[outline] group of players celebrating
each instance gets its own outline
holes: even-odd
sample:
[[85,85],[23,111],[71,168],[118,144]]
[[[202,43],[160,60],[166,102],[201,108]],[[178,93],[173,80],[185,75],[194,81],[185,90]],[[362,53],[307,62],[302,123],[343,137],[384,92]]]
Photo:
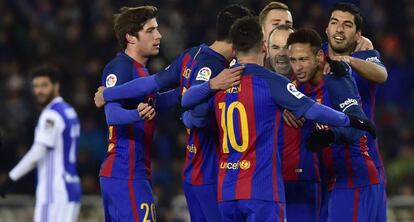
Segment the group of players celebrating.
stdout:
[[370,41],[361,35],[362,18],[358,8],[350,3],[337,3],[332,8],[326,30],[327,42],[323,44],[318,33],[311,29],[295,29],[288,6],[279,2],[270,2],[257,17],[248,8],[238,5],[231,5],[221,10],[217,16],[215,41],[210,45],[203,44],[184,50],[166,69],[150,76],[146,67],[149,58],[159,54],[161,38],[156,18],[158,11],[154,6],[123,8],[114,18],[114,30],[122,50],[103,70],[102,85],[95,94],[95,102],[98,107],[104,107],[109,130],[108,151],[100,170],[100,182],[106,221],[156,221],[155,206],[150,180],[151,145],[155,124],[154,116],[179,103],[182,108],[181,119],[187,130],[186,156],[183,172],[183,188],[192,221],[284,221],[375,222],[386,221],[385,173],[377,142],[373,122],[377,85],[387,80],[387,73]]

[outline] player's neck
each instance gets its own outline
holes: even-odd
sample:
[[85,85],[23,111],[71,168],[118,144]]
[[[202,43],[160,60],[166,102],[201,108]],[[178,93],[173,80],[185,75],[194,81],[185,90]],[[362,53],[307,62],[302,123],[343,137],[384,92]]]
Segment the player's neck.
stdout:
[[316,85],[323,79],[323,68],[319,68],[316,72],[314,76],[310,81],[311,84],[315,86]]
[[149,58],[141,55],[136,51],[129,48],[126,48],[124,52],[130,57],[134,60],[142,65],[146,66],[147,63]]
[[210,44],[209,48],[218,53],[222,55],[226,58],[227,61],[230,61],[234,59],[233,53],[232,52],[232,48],[231,44],[224,41],[215,41],[211,46]]
[[355,49],[351,48],[343,52],[335,52],[329,44],[328,50],[329,56],[346,56],[351,55],[354,50]]
[[264,64],[264,57],[259,55],[255,53],[250,53],[252,54],[241,54],[237,55],[237,59],[238,63],[243,64],[257,64],[261,66],[265,65]]

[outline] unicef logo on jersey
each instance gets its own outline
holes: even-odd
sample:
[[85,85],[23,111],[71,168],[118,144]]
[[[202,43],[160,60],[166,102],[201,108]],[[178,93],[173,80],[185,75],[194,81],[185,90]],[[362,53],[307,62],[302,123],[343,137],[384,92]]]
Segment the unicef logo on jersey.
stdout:
[[106,79],[106,87],[112,87],[116,85],[117,79],[116,75],[114,74],[109,74]]
[[220,163],[220,167],[221,169],[234,170],[238,170],[239,168],[243,170],[248,170],[250,168],[251,164],[252,163],[248,160],[241,160],[243,161],[238,161],[234,163],[230,162],[222,162]]

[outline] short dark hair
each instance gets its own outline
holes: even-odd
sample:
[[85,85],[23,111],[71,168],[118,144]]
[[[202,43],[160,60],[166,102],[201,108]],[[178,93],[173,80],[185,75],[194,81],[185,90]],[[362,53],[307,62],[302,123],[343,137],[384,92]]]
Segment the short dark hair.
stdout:
[[306,44],[306,43],[310,44],[311,47],[314,54],[317,54],[318,51],[321,50],[322,42],[320,35],[314,30],[312,29],[302,28],[290,34],[287,41],[287,46],[289,46],[295,43],[301,43]]
[[341,3],[337,3],[331,8],[330,13],[330,18],[332,17],[332,13],[335,11],[339,11],[348,12],[354,16],[354,22],[356,26],[356,30],[358,31],[362,29],[362,25],[363,21],[362,14],[361,16],[360,10],[357,6],[351,3],[339,2]]
[[254,14],[251,10],[243,6],[235,4],[233,4],[226,7],[219,12],[217,16],[216,25],[216,40],[221,41],[225,41],[229,42],[230,40],[229,34],[231,27],[235,22],[237,19],[242,18],[246,16],[253,16]]
[[277,26],[269,33],[268,40],[269,43],[270,41],[269,42],[270,38],[275,31],[278,30],[290,31],[294,32],[296,30],[289,24],[282,24]]
[[258,17],[246,17],[238,20],[236,22],[232,27],[230,31],[230,36],[234,49],[239,52],[248,52],[253,49],[259,46],[263,41],[263,34],[262,29],[259,22]]
[[38,77],[48,77],[53,84],[59,83],[60,81],[60,77],[61,75],[59,71],[56,67],[49,65],[41,65],[39,66],[34,68],[30,73],[31,78],[32,80]]
[[114,27],[115,34],[120,45],[122,49],[126,49],[127,43],[125,36],[127,34],[133,35],[138,37],[137,33],[140,31],[148,20],[156,17],[158,12],[157,8],[153,6],[141,6],[139,7],[123,7],[120,9],[120,13],[114,15],[113,19]]

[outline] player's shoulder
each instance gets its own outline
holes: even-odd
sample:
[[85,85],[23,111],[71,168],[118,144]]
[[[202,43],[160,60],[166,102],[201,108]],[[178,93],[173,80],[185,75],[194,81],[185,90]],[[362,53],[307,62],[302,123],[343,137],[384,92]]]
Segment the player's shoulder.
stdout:
[[358,51],[351,54],[353,55],[350,56],[361,59],[368,61],[375,62],[380,62],[380,53],[376,50],[366,50],[362,51]]
[[248,64],[244,72],[251,73],[256,77],[267,81],[272,81],[287,83],[291,81],[284,76],[273,71],[268,69],[268,68],[258,65],[252,65]]
[[47,128],[53,128],[57,127],[58,128],[62,128],[64,125],[64,119],[62,115],[62,113],[57,110],[52,108],[53,107],[47,107],[43,109],[41,113],[38,121],[38,125],[41,125],[46,127]]
[[115,57],[109,62],[107,64],[104,68],[104,73],[105,71],[105,70],[122,69],[127,68],[131,68],[131,67],[133,64],[133,62],[131,58],[130,58],[122,52],[118,52],[120,53],[117,53],[116,57]]
[[68,119],[77,119],[78,117],[78,116],[75,110],[72,106],[62,99],[62,100],[54,104],[50,107],[50,110],[56,111],[61,117]]
[[124,82],[130,80],[132,71],[133,69],[133,60],[126,55],[125,53],[121,52],[119,53],[118,53],[116,57],[111,60],[104,68],[102,74],[102,84],[106,86],[107,87],[111,87],[117,85],[118,82]]

